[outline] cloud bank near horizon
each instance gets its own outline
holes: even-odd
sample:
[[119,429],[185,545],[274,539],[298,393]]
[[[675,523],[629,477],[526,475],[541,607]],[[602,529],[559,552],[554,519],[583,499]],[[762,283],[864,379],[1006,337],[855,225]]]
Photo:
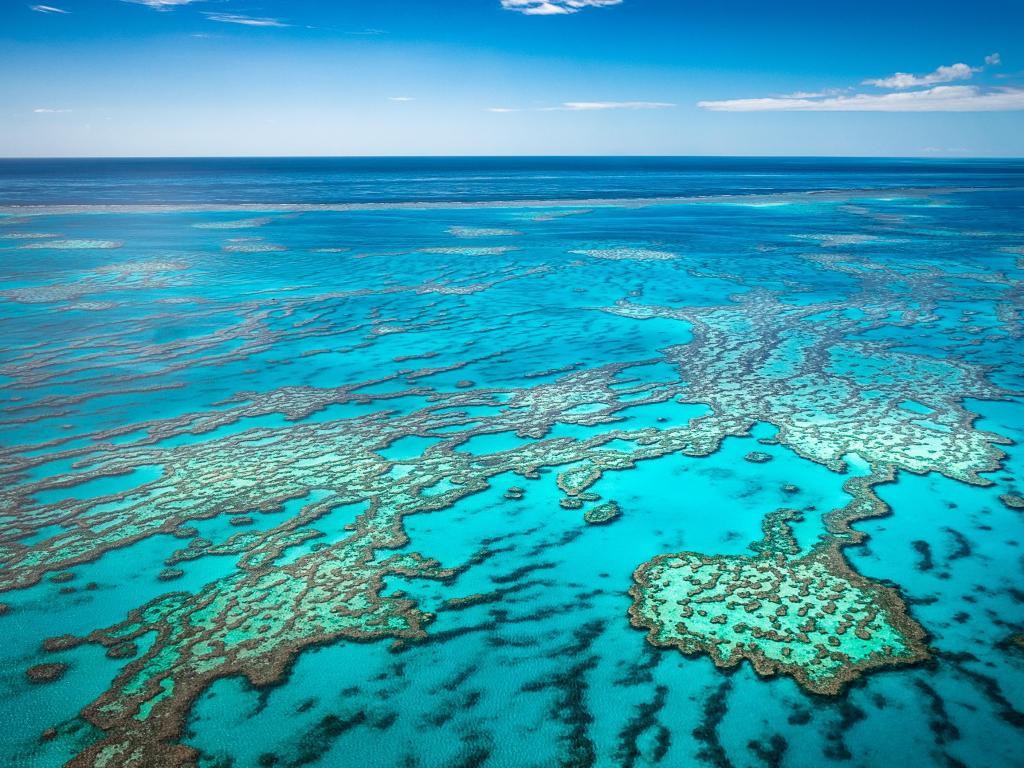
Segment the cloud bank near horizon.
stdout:
[[696,105],[704,110],[723,112],[754,112],[777,111],[802,112],[984,112],[1024,110],[1024,87],[987,87],[971,85],[940,85],[970,79],[990,66],[1001,64],[1001,56],[995,52],[985,57],[985,65],[972,67],[964,63],[940,66],[931,72],[923,75],[898,72],[887,77],[866,79],[860,83],[884,92],[849,92],[853,89],[795,93],[781,96],[699,101]]
[[885,94],[858,94],[817,98],[772,97],[698,102],[698,106],[709,111],[732,112],[786,111],[823,112],[986,112],[1024,110],[1024,88],[1002,88],[985,91],[974,86],[938,86],[924,90],[896,92]]

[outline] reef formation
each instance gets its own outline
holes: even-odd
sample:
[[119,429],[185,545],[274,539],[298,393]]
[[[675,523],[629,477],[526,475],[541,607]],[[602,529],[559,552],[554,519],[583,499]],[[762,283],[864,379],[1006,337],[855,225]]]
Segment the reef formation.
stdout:
[[[0,362],[13,393],[3,404],[4,425],[37,437],[0,450],[0,592],[18,593],[57,577],[74,586],[74,570],[159,537],[177,539],[156,577],[168,589],[111,625],[45,639],[47,655],[96,644],[123,664],[109,687],[79,714],[99,735],[69,762],[73,768],[195,765],[198,753],[183,741],[185,723],[198,698],[218,680],[240,677],[257,687],[282,682],[301,651],[341,642],[427,643],[436,615],[394,581],[454,584],[495,552],[495,542],[455,565],[418,551],[406,528],[411,517],[448,510],[499,485],[506,500],[531,504],[533,483],[549,486],[559,501],[550,509],[612,535],[632,511],[624,496],[604,491],[606,481],[662,457],[709,458],[728,440],[770,429],[762,448],[744,457],[761,472],[779,448],[836,473],[850,501],[831,510],[764,509],[763,536],[747,553],[663,552],[634,567],[629,620],[656,647],[707,655],[721,668],[748,660],[759,674],[791,676],[808,693],[834,695],[865,673],[929,659],[925,628],[912,616],[897,588],[857,573],[845,552],[865,538],[853,525],[890,512],[876,491],[903,473],[939,476],[975,487],[991,486],[1009,439],[978,427],[966,400],[1002,400],[1017,393],[994,380],[982,343],[1013,345],[1021,334],[1021,281],[1004,271],[945,270],[926,259],[896,267],[870,249],[876,240],[850,234],[811,238],[827,252],[807,251],[807,236],[792,236],[793,273],[758,281],[681,249],[627,245],[567,249],[559,265],[518,263],[527,226],[557,223],[561,215],[547,212],[511,225],[450,226],[454,238],[497,238],[515,245],[441,246],[410,250],[417,259],[442,259],[434,272],[404,283],[385,276],[387,254],[320,248],[317,258],[341,258],[377,283],[336,291],[301,283],[209,303],[191,293],[200,266],[182,255],[121,261],[42,283],[3,288],[0,298],[24,312],[44,308],[143,313],[117,326],[91,320],[62,347],[24,338]],[[682,340],[604,363],[573,359],[504,384],[485,375],[508,351],[482,344],[454,346],[447,329],[465,327],[501,287],[580,281],[592,270],[633,270],[613,301],[579,307],[592,322],[669,324]],[[244,390],[181,413],[104,422],[101,404],[169,395],[188,386],[183,376],[198,369],[250,372],[279,365],[276,386]],[[967,352],[934,356],[897,341],[899,334],[936,326],[944,306],[967,293],[998,300],[998,322],[984,329],[967,315],[946,340]],[[715,301],[645,300],[637,284],[645,269],[668,269],[729,286]],[[361,379],[317,370],[314,384],[288,380],[288,365],[357,353],[374,359]],[[186,564],[230,556],[236,568],[193,589],[174,590]],[[223,257],[285,258],[302,248],[235,238],[218,245]],[[47,239],[19,247],[103,251],[120,241]],[[846,286],[843,297],[801,296],[808,273]],[[188,224],[201,235],[270,225],[261,219]],[[479,325],[481,340],[514,333],[514,310]],[[476,592],[449,597],[445,610],[462,610],[501,599]],[[32,681],[57,682],[66,668],[56,661],[27,668]],[[793,526],[815,516],[820,529],[812,542],[798,539]],[[202,525],[226,519],[231,531],[217,540],[202,536]],[[171,330],[185,318],[196,326],[186,337]],[[1007,491],[1002,504],[1018,510],[1020,496]],[[636,420],[642,411],[687,413]],[[159,296],[142,312],[134,296]],[[442,354],[422,348],[436,333]],[[406,349],[389,339],[416,338]]]

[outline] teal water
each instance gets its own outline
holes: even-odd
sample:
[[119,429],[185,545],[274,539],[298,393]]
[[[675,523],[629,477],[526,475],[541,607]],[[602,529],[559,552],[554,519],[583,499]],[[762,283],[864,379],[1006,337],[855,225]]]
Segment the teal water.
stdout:
[[655,766],[1004,766],[1024,763],[1024,290],[1024,188],[1019,164],[773,163],[627,165],[565,161],[483,166],[470,184],[467,167],[332,166],[185,168],[163,187],[167,167],[3,166],[12,184],[0,199],[0,421],[0,676],[1,764],[15,766]]

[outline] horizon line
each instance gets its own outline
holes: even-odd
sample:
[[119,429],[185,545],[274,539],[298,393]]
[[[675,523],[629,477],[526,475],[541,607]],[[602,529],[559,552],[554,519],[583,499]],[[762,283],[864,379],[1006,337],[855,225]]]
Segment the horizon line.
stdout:
[[713,159],[720,159],[873,160],[1024,160],[1024,154],[1019,155],[955,154],[924,153],[916,155],[833,154],[792,155],[788,154],[531,154],[516,154],[279,154],[250,154],[228,155],[213,154],[189,155],[22,155],[0,156],[0,162],[30,160],[194,160],[317,159],[321,160],[366,159]]

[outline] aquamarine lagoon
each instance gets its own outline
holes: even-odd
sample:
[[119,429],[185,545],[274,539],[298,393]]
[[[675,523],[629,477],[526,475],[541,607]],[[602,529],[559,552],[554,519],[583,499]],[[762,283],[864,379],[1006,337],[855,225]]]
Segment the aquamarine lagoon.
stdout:
[[1024,161],[935,161],[470,158],[453,160],[0,161],[0,660],[0,765],[37,768],[232,768],[646,766],[774,767],[1015,766],[1024,758]]

